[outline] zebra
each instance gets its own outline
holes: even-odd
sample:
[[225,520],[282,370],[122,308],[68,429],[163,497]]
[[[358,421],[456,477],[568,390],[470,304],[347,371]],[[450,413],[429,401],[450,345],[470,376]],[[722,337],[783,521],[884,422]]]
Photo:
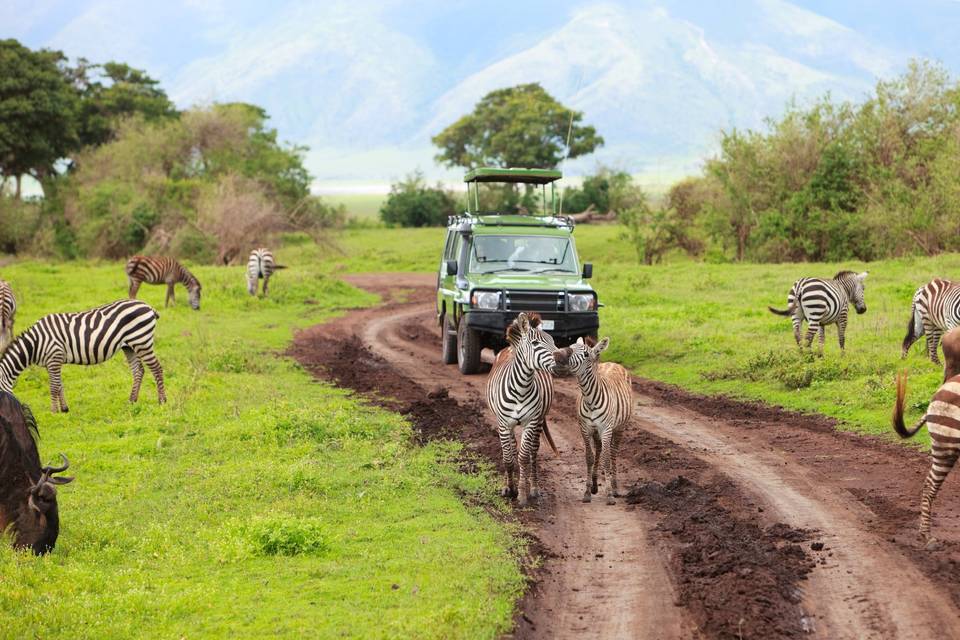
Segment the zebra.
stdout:
[[159,316],[155,310],[144,302],[124,299],[83,312],[57,313],[44,316],[16,338],[0,359],[0,390],[11,392],[23,370],[34,364],[43,366],[48,370],[52,412],[69,411],[64,395],[61,378],[61,369],[64,364],[97,365],[111,358],[119,349],[123,351],[133,375],[133,385],[130,395],[130,402],[137,401],[144,373],[144,365],[150,369],[156,383],[160,405],[166,401],[162,369],[153,349],[155,327]]
[[609,362],[600,363],[600,355],[609,345],[609,337],[597,342],[590,336],[554,353],[558,371],[576,376],[580,392],[578,403],[578,418],[585,451],[587,482],[582,502],[590,502],[592,494],[598,493],[598,468],[602,465],[607,481],[607,504],[613,505],[618,494],[616,463],[617,452],[624,428],[632,418],[633,402],[630,375],[622,365]]
[[862,315],[867,309],[864,300],[865,280],[867,272],[857,274],[851,271],[839,271],[833,279],[805,278],[798,279],[793,285],[788,295],[788,308],[784,310],[767,307],[772,313],[783,316],[792,316],[794,335],[797,345],[801,346],[801,324],[805,319],[808,324],[806,339],[806,348],[811,347],[814,336],[819,333],[820,352],[823,351],[825,339],[825,325],[837,324],[840,350],[844,351],[848,309],[849,303],[853,303],[857,313]]
[[170,302],[175,302],[174,289],[175,284],[179,282],[187,288],[189,296],[189,304],[195,311],[200,309],[201,286],[197,278],[177,261],[169,257],[141,256],[137,255],[132,257],[127,263],[125,269],[129,282],[129,298],[135,299],[140,286],[143,281],[149,284],[167,284],[167,290],[165,306],[169,306]]
[[902,438],[912,437],[926,423],[931,441],[931,466],[924,483],[921,498],[921,507],[919,533],[922,538],[932,540],[930,535],[932,504],[944,480],[954,466],[960,453],[960,375],[953,376],[945,381],[935,393],[929,404],[925,415],[908,430],[904,423],[904,409],[906,390],[906,372],[901,372],[897,379],[896,401],[893,414],[893,426],[897,434]]
[[257,248],[251,252],[248,262],[247,271],[247,276],[248,292],[253,296],[257,294],[258,281],[261,277],[263,281],[262,293],[265,298],[267,294],[269,279],[275,270],[287,268],[283,265],[275,264],[272,252],[266,248]]
[[16,301],[12,288],[6,281],[0,280],[0,354],[10,345],[14,337],[14,321],[17,308]]
[[[506,339],[510,346],[498,353],[487,381],[486,398],[488,406],[496,418],[504,468],[505,485],[501,493],[505,497],[517,497],[519,506],[526,506],[528,499],[539,497],[537,456],[541,430],[556,455],[557,451],[547,428],[546,416],[552,402],[553,384],[551,373],[554,368],[553,342],[545,340],[538,315],[521,313],[507,328]],[[518,452],[514,429],[519,426],[522,430]],[[514,475],[519,465],[519,491],[514,482]]]
[[902,344],[902,358],[906,357],[910,348],[921,336],[926,335],[927,355],[932,362],[939,365],[938,348],[942,334],[960,325],[960,284],[939,278],[935,278],[916,290],[912,301],[911,314],[907,327],[907,332]]

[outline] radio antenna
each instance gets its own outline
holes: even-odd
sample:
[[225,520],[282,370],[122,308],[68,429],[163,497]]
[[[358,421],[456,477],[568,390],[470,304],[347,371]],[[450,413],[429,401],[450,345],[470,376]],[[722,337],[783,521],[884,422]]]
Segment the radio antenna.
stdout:
[[[561,176],[565,175],[565,164],[570,152],[570,142],[572,130],[572,124],[574,117],[574,111],[571,107],[570,112],[570,116],[568,124],[568,130],[566,138],[566,150],[565,155],[561,162]],[[560,193],[558,216],[562,216],[563,206],[564,189],[561,188]],[[578,93],[583,79],[583,69],[581,68],[576,87],[574,93],[574,97]]]

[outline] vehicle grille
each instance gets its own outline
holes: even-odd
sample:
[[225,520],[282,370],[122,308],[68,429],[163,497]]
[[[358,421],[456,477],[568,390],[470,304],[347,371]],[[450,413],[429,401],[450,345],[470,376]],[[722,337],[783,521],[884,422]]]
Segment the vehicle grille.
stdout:
[[505,308],[510,311],[525,311],[556,312],[565,310],[565,291],[515,291],[505,290]]

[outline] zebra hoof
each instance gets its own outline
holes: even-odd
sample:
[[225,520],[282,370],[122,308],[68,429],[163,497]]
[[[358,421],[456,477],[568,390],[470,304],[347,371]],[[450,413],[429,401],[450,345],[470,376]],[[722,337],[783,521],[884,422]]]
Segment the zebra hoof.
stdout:
[[535,499],[539,498],[541,494],[540,493],[539,489],[532,489],[529,494],[529,498],[534,499]]
[[592,499],[591,494],[589,491],[585,492],[582,498],[582,502],[585,503],[590,503]]
[[942,543],[936,539],[931,537],[932,538],[927,539],[926,543],[924,546],[924,551],[937,551],[942,549],[943,547]]
[[615,505],[616,501],[613,496],[608,496],[606,500],[606,504],[609,505]]

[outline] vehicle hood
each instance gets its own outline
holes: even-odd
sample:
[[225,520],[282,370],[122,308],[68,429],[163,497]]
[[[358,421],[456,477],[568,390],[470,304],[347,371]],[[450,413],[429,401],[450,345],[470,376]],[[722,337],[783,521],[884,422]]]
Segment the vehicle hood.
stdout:
[[507,272],[494,274],[468,274],[468,279],[471,288],[512,289],[549,290],[580,289],[592,290],[591,286],[582,279],[579,274],[539,274],[511,273]]

